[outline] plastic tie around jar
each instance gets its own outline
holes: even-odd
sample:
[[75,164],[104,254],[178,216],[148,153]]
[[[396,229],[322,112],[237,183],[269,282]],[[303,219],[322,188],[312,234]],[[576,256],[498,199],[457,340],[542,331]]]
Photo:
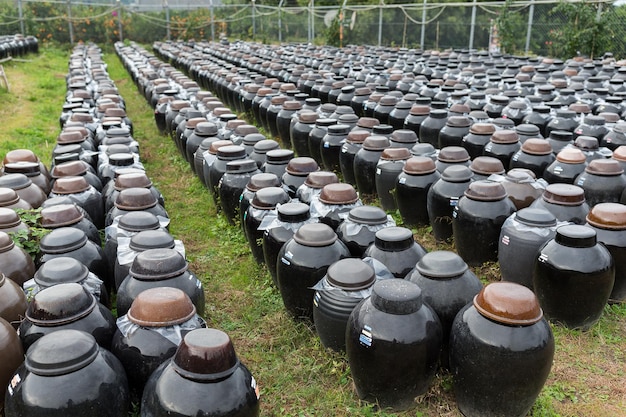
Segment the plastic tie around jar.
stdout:
[[271,223],[275,219],[277,219],[277,211],[275,208],[270,210],[266,210],[254,208],[255,207],[250,206],[249,210],[253,217],[262,219],[256,230],[265,230],[266,226]]
[[[119,215],[114,218],[111,224],[105,228],[105,241],[113,237],[117,238],[126,237],[130,238],[139,232],[129,231],[119,227],[119,220],[124,215]],[[170,219],[160,215],[156,215],[157,219],[158,219],[160,228],[166,231],[170,223]]]
[[123,336],[127,338],[141,328],[158,333],[160,335],[177,346],[179,346],[184,336],[183,332],[188,332],[200,328],[206,328],[206,321],[196,313],[192,318],[182,323],[176,325],[159,327],[144,327],[132,322],[126,315],[124,315],[116,320],[116,324],[118,329]]
[[[97,300],[100,300],[101,288],[103,281],[99,278],[93,273],[89,272],[86,278],[79,282],[78,283],[84,288],[88,290],[91,294],[95,296]],[[40,292],[43,288],[39,286],[33,277],[27,281],[23,283],[23,289],[26,295],[28,302],[32,301],[35,295]]]
[[387,215],[387,220],[385,223],[372,225],[354,222],[347,218],[344,221],[345,227],[344,231],[346,237],[358,235],[362,230],[364,228],[374,233],[385,228],[390,227],[396,226],[396,223],[390,215]]
[[303,184],[297,189],[296,194],[300,201],[307,204],[318,198],[322,190],[317,188],[312,188],[305,184]]
[[324,217],[333,211],[338,210],[344,211],[337,216],[344,221],[348,217],[350,209],[363,205],[360,199],[353,203],[349,204],[329,205],[322,202],[317,198],[311,199],[310,208],[311,217],[319,218]]
[[502,229],[507,228],[511,228],[521,233],[531,233],[544,238],[555,232],[557,228],[572,223],[568,222],[557,222],[556,225],[548,227],[535,227],[524,224],[516,220],[515,217],[515,213],[508,217],[502,225]]
[[[302,225],[310,223],[317,223],[318,219],[313,217],[301,222],[284,222],[279,219],[277,215],[275,216],[265,216],[257,230],[268,230],[280,227],[284,229],[289,230],[295,233]],[[277,208],[280,206],[278,204]]]
[[[131,237],[123,236],[125,237],[119,237],[119,234],[117,240],[118,244],[117,251],[117,261],[121,266],[131,265],[136,257],[140,252],[134,250],[130,248]],[[180,240],[174,240],[174,249],[179,253],[186,259],[184,243]]]
[[[371,294],[374,283],[368,287],[360,290],[352,291],[346,291],[330,284],[324,276],[317,284],[310,288],[311,289],[317,291],[332,291],[347,297],[352,298],[363,299],[368,298]],[[371,257],[366,257],[361,260],[374,269],[375,275],[375,282],[381,280],[390,279],[394,279],[395,277],[383,263]]]

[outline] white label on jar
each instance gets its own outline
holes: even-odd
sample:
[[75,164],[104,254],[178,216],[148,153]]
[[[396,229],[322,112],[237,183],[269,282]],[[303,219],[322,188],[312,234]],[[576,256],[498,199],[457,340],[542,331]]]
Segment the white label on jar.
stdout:
[[290,261],[288,260],[283,257],[281,257],[281,262],[282,262],[287,265],[290,265]]
[[401,177],[398,182],[400,183],[398,184],[404,184],[406,183],[406,179],[405,177]]
[[504,235],[501,240],[501,242],[505,245],[509,245],[510,241],[510,238],[508,236]]
[[554,172],[558,174],[562,172],[563,170],[563,168],[562,167],[557,165],[554,169]]
[[359,339],[360,344],[367,347],[371,347],[372,343],[372,335],[371,331],[372,329],[368,326],[366,324],[362,330]]
[[513,156],[512,160],[516,162],[517,160],[518,162],[519,157],[519,153],[517,153]]
[[547,262],[548,258],[548,255],[544,253],[541,253],[538,259],[539,261],[544,263]]
[[486,146],[485,146],[484,150],[488,152],[491,151],[492,147],[492,144],[490,143]]
[[251,380],[251,386],[254,390],[257,398],[258,400],[260,397],[260,392],[259,387],[254,377],[252,375]]
[[577,185],[581,187],[582,187],[585,181],[585,177],[582,177],[578,180]]
[[294,256],[293,255],[290,251],[287,251],[284,255],[285,258],[290,259]]
[[316,292],[314,296],[314,300],[313,303],[315,307],[319,307],[319,301],[321,297],[319,292]]
[[450,206],[455,207],[457,206],[459,198],[457,197],[452,197],[451,199],[450,197],[449,204]]
[[324,142],[323,147],[325,148],[329,148],[330,146],[329,142]]
[[376,170],[376,175],[380,175],[381,174],[381,170],[382,169],[378,168]]

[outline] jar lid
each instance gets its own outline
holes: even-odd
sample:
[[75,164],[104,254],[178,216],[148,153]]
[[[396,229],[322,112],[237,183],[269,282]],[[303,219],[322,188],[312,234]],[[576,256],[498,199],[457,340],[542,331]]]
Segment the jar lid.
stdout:
[[516,212],[515,216],[515,220],[521,223],[531,227],[551,227],[556,226],[557,220],[555,216],[550,212],[544,209],[538,208],[529,208],[524,208]]
[[473,299],[473,304],[477,311],[483,316],[487,318],[503,324],[518,326],[527,326],[539,322],[543,317],[543,312],[535,295],[532,291],[523,285],[511,282],[502,281],[489,284],[482,289]]
[[223,379],[232,374],[240,365],[230,338],[227,334],[217,329],[205,328],[200,328],[191,331],[185,335],[171,362],[174,370],[184,378],[201,381],[207,381]]
[[292,175],[297,176],[307,176],[311,172],[319,171],[319,167],[317,163],[313,158],[307,157],[295,157],[290,160],[286,168],[286,172]]
[[535,155],[548,155],[552,153],[552,147],[548,141],[544,139],[536,138],[529,138],[522,144],[521,148],[523,152],[528,154]]
[[624,170],[621,165],[617,160],[611,159],[596,159],[591,161],[585,169],[587,173],[600,176],[618,176],[623,174]]
[[474,123],[470,128],[470,133],[480,135],[492,135],[496,130],[495,126],[491,123]]
[[365,130],[356,129],[349,132],[346,141],[355,144],[362,144],[371,134],[369,131]]
[[350,130],[350,126],[345,124],[336,124],[328,127],[328,134],[331,135],[337,135],[341,136],[346,135],[348,134]]
[[266,152],[266,159],[267,163],[282,163],[287,162],[294,157],[294,151],[287,149],[274,149]]
[[257,163],[253,160],[249,159],[243,159],[227,162],[226,167],[226,173],[233,174],[242,174],[254,172],[258,169]]
[[129,153],[114,153],[116,154],[111,154],[109,157],[109,164],[113,166],[126,166],[133,165],[134,163],[134,158],[133,154]]
[[337,236],[331,227],[323,223],[309,223],[301,226],[296,232],[293,237],[296,242],[302,245],[312,247],[320,247],[332,245],[337,240]]
[[414,131],[407,129],[399,129],[392,132],[391,141],[399,143],[416,143],[418,140],[416,133]]
[[225,160],[231,160],[244,158],[247,154],[243,146],[235,145],[226,145],[228,146],[223,146],[217,149],[217,158]]
[[582,150],[589,151],[599,150],[599,143],[597,138],[590,136],[581,135],[576,138],[573,145]]
[[215,140],[210,143],[209,148],[209,153],[213,155],[217,154],[220,148],[233,145],[233,142],[229,140]]
[[138,232],[146,230],[153,230],[159,228],[160,224],[158,218],[150,212],[138,210],[140,211],[132,211],[121,216],[118,223],[120,228],[132,232]]
[[271,173],[259,173],[253,175],[246,186],[247,189],[252,192],[256,192],[263,188],[270,187],[280,187],[282,181],[275,174]]
[[278,143],[274,140],[270,139],[267,139],[256,142],[253,148],[255,153],[260,154],[265,154],[269,151],[274,149],[278,149],[280,147]]
[[384,210],[378,207],[374,206],[366,205],[358,206],[353,208],[349,211],[348,218],[352,222],[361,224],[374,225],[383,224],[387,222],[387,215]]
[[562,142],[568,142],[573,140],[573,133],[568,131],[553,130],[550,132],[549,139],[550,139]]
[[513,130],[508,130],[496,130],[491,137],[490,141],[494,143],[501,144],[513,144],[519,142],[519,136],[517,132]]
[[557,228],[556,232],[555,241],[560,244],[565,246],[577,248],[587,248],[595,246],[597,242],[597,236],[596,232],[593,228],[583,225],[569,224]]
[[86,316],[95,309],[97,302],[94,296],[86,289],[77,283],[62,283],[43,289],[37,293],[29,305],[25,315],[28,320],[37,325],[45,327],[57,326],[69,323],[74,322]]
[[600,126],[605,125],[605,119],[602,117],[598,115],[590,115],[586,117],[585,116],[584,123],[589,125],[592,126]]
[[317,119],[319,118],[319,114],[315,112],[311,111],[302,111],[299,116],[299,121],[302,123],[308,124],[312,124],[316,123]]
[[371,135],[366,138],[363,142],[363,148],[367,150],[373,151],[377,151],[382,152],[386,148],[390,146],[388,138],[384,136],[375,135]]
[[278,219],[284,222],[291,223],[296,223],[305,221],[310,218],[310,208],[307,204],[296,202],[292,202],[280,205],[277,209]]
[[263,134],[259,133],[252,133],[245,135],[243,138],[243,144],[246,146],[252,146],[252,147],[258,142],[262,140],[265,140],[266,138]]
[[598,228],[612,230],[626,230],[626,205],[615,203],[598,203],[591,209],[586,218],[587,222],[591,225]]
[[47,288],[62,283],[79,283],[88,277],[89,271],[86,265],[71,257],[62,256],[60,257],[52,258],[41,265],[34,275],[35,282],[41,287]]
[[0,253],[5,252],[6,252],[12,249],[15,245],[14,241],[11,238],[6,232],[1,232],[0,230]]
[[171,287],[157,287],[144,290],[139,293],[132,303],[130,308],[127,313],[128,319],[135,324],[146,327],[161,327],[172,326],[183,323],[191,319],[196,313],[196,309],[189,296],[180,289]]
[[328,282],[333,286],[346,291],[356,291],[368,288],[375,282],[376,278],[375,272],[373,268],[361,259],[353,258],[344,258],[330,265],[327,270],[326,277]]
[[114,203],[115,207],[122,210],[131,211],[147,210],[148,209],[154,207],[158,204],[158,200],[149,189],[145,188],[132,187],[120,191]]
[[437,119],[443,119],[447,117],[448,115],[448,111],[444,109],[431,109],[429,113],[429,117]]
[[247,124],[242,124],[238,126],[234,129],[234,134],[239,136],[244,137],[251,134],[259,134],[258,128],[255,126]]
[[557,154],[556,159],[557,161],[568,164],[581,164],[586,162],[586,158],[584,154],[580,149],[567,147],[563,149]]
[[125,189],[134,187],[145,188],[150,188],[152,185],[152,181],[148,177],[144,171],[134,171],[136,172],[126,173],[120,174],[115,176],[114,185],[114,189],[118,191]]
[[28,149],[15,149],[6,153],[2,163],[6,165],[7,163],[23,161],[32,162],[39,162],[39,159],[33,151]]
[[7,174],[0,176],[0,187],[4,187],[9,188],[16,190],[25,188],[31,185],[32,181],[25,175],[20,173],[16,173],[12,174]]
[[126,137],[130,136],[130,129],[126,127],[121,127],[117,128],[112,128],[108,130],[107,129],[106,136],[109,137]]
[[404,227],[394,226],[390,226],[377,231],[375,235],[375,239],[374,243],[376,247],[384,251],[392,251],[408,249],[415,244],[415,241],[411,230]]
[[129,273],[133,277],[140,280],[149,281],[157,281],[178,276],[184,273],[188,268],[188,264],[182,255],[174,249],[164,248],[159,248],[155,249],[149,249],[139,253],[131,265]]
[[386,280],[380,280],[375,282],[372,288],[371,303],[377,309],[386,313],[398,315],[407,315],[418,311],[422,306],[422,291],[418,285],[408,280],[398,279],[388,279]]
[[470,170],[475,173],[483,175],[487,175],[498,174],[500,175],[505,173],[504,167],[501,161],[495,157],[483,156],[479,156],[474,159],[470,165]]
[[424,255],[418,262],[415,268],[423,276],[434,278],[449,278],[462,275],[469,268],[460,256],[453,252],[449,251],[434,251]]
[[587,114],[591,113],[591,110],[588,104],[584,103],[582,103],[576,102],[578,103],[574,103],[570,104],[568,108],[576,113],[580,113]]
[[58,178],[54,183],[51,191],[55,194],[64,195],[71,194],[75,194],[84,192],[90,189],[90,185],[84,176],[71,176],[67,177]]
[[78,131],[62,131],[57,138],[57,144],[71,144],[84,142],[86,138]]
[[172,249],[175,247],[175,241],[172,235],[164,230],[159,229],[155,230],[144,230],[139,232],[132,236],[129,244],[129,248],[137,252],[142,252],[151,249],[157,249],[161,248]]
[[62,227],[55,229],[40,239],[40,249],[47,254],[58,254],[70,252],[78,249],[86,244],[88,239],[84,231],[73,227]]
[[32,345],[25,359],[25,365],[26,369],[34,374],[42,376],[57,376],[72,373],[87,366],[95,360],[99,352],[99,347],[94,337],[90,334],[83,331],[71,329],[63,329],[43,336]]
[[323,203],[333,205],[343,205],[356,203],[358,200],[358,194],[352,185],[345,183],[332,183],[324,186],[319,196],[319,200]]
[[461,182],[466,182],[471,180],[473,176],[472,171],[464,165],[456,164],[445,168],[441,175],[441,179],[448,182],[458,183]]
[[381,123],[378,119],[370,117],[360,117],[357,123],[357,126],[362,128],[371,130],[375,126],[379,125]]
[[218,134],[218,128],[216,124],[211,122],[205,122],[200,122],[195,126],[194,131],[196,135],[204,137],[215,136]]
[[55,165],[52,169],[51,173],[51,177],[56,179],[57,178],[72,176],[82,176],[88,171],[88,167],[87,163],[81,160],[65,162]]
[[505,199],[508,195],[502,183],[485,180],[479,180],[481,181],[476,181],[469,184],[469,188],[464,193],[465,197],[479,201],[497,201]]
[[279,187],[266,187],[258,190],[255,194],[251,202],[251,206],[257,209],[266,210],[270,210],[276,208],[277,205],[286,203],[289,201],[289,197],[283,188]]
[[20,218],[16,211],[12,209],[4,207],[0,207],[0,228],[7,229],[5,228],[10,228],[18,226],[21,222]]
[[515,130],[519,133],[517,134],[522,134],[526,136],[537,136],[540,134],[540,130],[538,126],[531,124],[525,123],[527,124],[521,124],[516,126]]
[[305,184],[311,188],[317,189],[321,189],[325,186],[329,184],[338,183],[339,181],[337,176],[335,173],[327,171],[316,171],[310,173],[305,180]]
[[429,157],[437,155],[437,151],[432,144],[428,143],[416,143],[411,149],[411,153],[416,156],[427,156]]
[[410,152],[407,148],[403,147],[393,148],[395,147],[390,147],[384,149],[380,157],[381,160],[398,161],[404,160],[408,160],[411,156]]
[[456,163],[468,161],[470,160],[470,156],[465,148],[458,146],[448,146],[441,149],[437,157],[438,161],[449,163]]
[[403,168],[404,172],[410,175],[423,175],[432,173],[436,171],[436,166],[434,161],[430,158],[422,156],[415,156],[408,159],[405,164]]
[[36,162],[27,162],[21,161],[17,162],[8,163],[4,165],[4,170],[5,174],[18,173],[24,174],[28,177],[33,177],[41,174],[40,164]]
[[549,184],[546,188],[542,196],[542,197],[546,202],[559,205],[570,206],[575,206],[583,204],[585,201],[584,191],[581,187],[569,184],[554,183],[556,184]]
[[372,135],[375,136],[383,136],[388,137],[392,134],[393,130],[393,126],[386,124],[381,124],[374,126],[372,129]]
[[461,128],[470,127],[471,123],[470,119],[468,117],[464,116],[452,116],[447,119],[446,125],[450,127],[454,127]]
[[302,108],[302,103],[298,101],[292,100],[288,101],[286,101],[283,103],[283,107],[285,110],[289,110],[293,111],[298,110]]

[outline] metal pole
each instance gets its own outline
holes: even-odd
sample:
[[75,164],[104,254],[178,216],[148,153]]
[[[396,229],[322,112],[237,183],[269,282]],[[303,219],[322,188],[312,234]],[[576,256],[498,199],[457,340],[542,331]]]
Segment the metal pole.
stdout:
[[253,36],[253,40],[255,40],[256,36],[256,13],[255,6],[256,0],[252,0],[252,24]]
[[213,2],[213,0],[210,0],[210,9],[211,29],[211,41],[215,41],[215,24]]
[[166,37],[168,41],[171,40],[170,15],[169,6],[169,5],[167,0],[165,0],[164,3],[166,15]]
[[67,9],[68,23],[68,27],[70,39],[70,44],[73,45],[74,43],[74,38],[73,27],[71,9],[71,0],[67,0]]
[[116,0],[117,4],[118,16],[118,28],[119,38],[120,42],[123,42],[122,22],[122,9],[120,0]]
[[527,28],[526,40],[525,47],[525,51],[526,55],[529,52],[531,35],[532,28],[534,16],[534,0],[532,0],[532,2],[529,8],[529,14]]
[[423,0],[423,8],[422,17],[421,30],[420,45],[420,49],[424,50],[425,38],[426,17],[426,8],[427,0]]
[[469,49],[472,50],[473,49],[474,37],[475,28],[476,12],[476,0],[474,0],[473,3],[471,15],[470,32],[469,45]]
[[279,43],[282,43],[282,6],[284,2],[284,0],[280,0],[278,7],[278,35]]
[[20,24],[20,30],[23,35],[25,35],[25,29],[23,15],[22,3],[21,0],[18,0],[18,9]]
[[379,20],[378,25],[379,23],[378,32],[378,46],[380,47],[382,43],[382,32],[383,14],[383,10],[384,0],[380,0],[379,7]]
[[315,19],[314,12],[315,4],[315,0],[311,0],[311,41],[312,43],[315,37]]

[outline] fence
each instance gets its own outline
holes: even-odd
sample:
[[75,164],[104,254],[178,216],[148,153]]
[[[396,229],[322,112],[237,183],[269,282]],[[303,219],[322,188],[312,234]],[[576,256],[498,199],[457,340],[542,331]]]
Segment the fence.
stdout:
[[[337,45],[356,44],[428,49],[478,49],[493,50],[504,47],[508,53],[560,56],[578,52],[599,55],[609,50],[617,57],[626,57],[626,26],[626,6],[616,6],[604,0],[574,0],[563,3],[552,0],[445,2],[420,1],[416,3],[386,4],[381,0],[376,4],[354,4],[348,0],[336,6],[319,6],[312,0],[305,6],[284,6],[285,0],[274,0],[277,4],[257,4],[256,0],[241,4],[219,4],[209,0],[202,4],[173,0],[147,4],[125,4],[115,0],[99,3],[71,0],[17,0],[15,5],[0,5],[0,34],[19,33],[36,36],[40,39],[71,43],[89,40],[100,43],[127,38],[144,43],[168,39],[217,39],[223,36],[233,39],[255,40],[267,43],[286,42],[311,42]],[[591,49],[586,50],[588,45],[578,46],[575,41],[591,44]],[[578,9],[564,9],[564,5],[575,5]]]

